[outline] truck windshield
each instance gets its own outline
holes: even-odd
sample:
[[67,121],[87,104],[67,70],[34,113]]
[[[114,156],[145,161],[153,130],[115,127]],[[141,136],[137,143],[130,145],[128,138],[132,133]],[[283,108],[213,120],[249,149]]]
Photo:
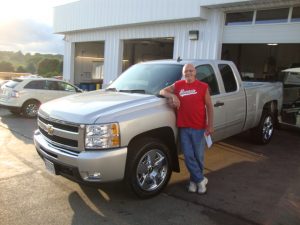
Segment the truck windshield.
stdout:
[[182,65],[172,64],[136,64],[128,69],[115,80],[112,84],[108,86],[106,90],[125,92],[134,93],[143,93],[148,94],[157,95],[161,89],[172,84],[177,80],[181,79],[182,75]]

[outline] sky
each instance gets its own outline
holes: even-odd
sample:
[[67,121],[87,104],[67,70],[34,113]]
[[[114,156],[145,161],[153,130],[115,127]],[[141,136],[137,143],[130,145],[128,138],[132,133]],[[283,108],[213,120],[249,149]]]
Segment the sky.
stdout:
[[21,51],[24,53],[40,53],[59,54],[63,54],[64,47],[63,40],[64,35],[53,34],[53,10],[55,6],[57,6],[77,1],[78,0],[0,0],[0,51],[15,51],[13,52]]

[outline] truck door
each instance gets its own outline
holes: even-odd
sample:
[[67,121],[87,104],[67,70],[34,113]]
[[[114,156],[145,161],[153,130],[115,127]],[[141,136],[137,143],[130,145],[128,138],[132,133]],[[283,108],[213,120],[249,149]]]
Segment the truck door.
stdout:
[[197,79],[208,84],[210,93],[214,107],[214,127],[215,131],[213,135],[213,141],[217,141],[221,139],[224,135],[224,130],[226,125],[225,110],[223,102],[224,102],[224,98],[220,93],[220,91],[217,79],[214,70],[210,64],[203,64],[205,65],[200,65],[196,67],[196,73]]
[[225,92],[221,95],[223,96],[222,100],[224,104],[225,112],[225,118],[226,116],[225,123],[225,137],[231,136],[238,133],[242,131],[244,125],[246,114],[246,99],[244,89],[239,85],[238,79],[240,79],[238,74],[234,74],[233,70],[229,64],[218,64],[218,66],[224,86],[222,92]]

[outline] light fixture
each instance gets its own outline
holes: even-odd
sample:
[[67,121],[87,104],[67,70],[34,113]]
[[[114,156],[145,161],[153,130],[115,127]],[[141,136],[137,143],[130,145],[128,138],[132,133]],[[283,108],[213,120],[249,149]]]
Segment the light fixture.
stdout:
[[86,59],[99,61],[103,61],[104,59],[105,58],[95,57],[81,56],[76,56],[81,59]]
[[269,43],[266,45],[271,46],[277,46],[279,44],[275,43]]
[[189,40],[198,40],[199,38],[199,31],[197,30],[190,30],[189,33]]

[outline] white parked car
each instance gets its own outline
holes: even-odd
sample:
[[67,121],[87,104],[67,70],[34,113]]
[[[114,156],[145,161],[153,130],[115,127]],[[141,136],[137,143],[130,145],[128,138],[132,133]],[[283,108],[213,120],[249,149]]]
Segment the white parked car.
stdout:
[[283,108],[281,114],[281,118],[280,122],[284,124],[286,124],[298,127],[300,126],[300,67],[296,68],[291,68],[284,70],[280,73],[279,80],[280,81],[282,81],[283,85]]
[[3,91],[3,88],[5,84],[6,83],[10,80],[0,80],[0,95]]
[[82,92],[82,90],[71,84],[60,80],[48,78],[17,78],[9,81],[2,86],[2,90],[0,94],[0,106],[9,109],[13,113],[17,114],[21,113],[26,117],[35,117],[41,104],[50,100],[73,94],[77,93]]
[[298,68],[290,68],[282,71],[279,77],[279,82],[280,80],[283,84],[283,105],[285,106],[294,107],[297,105],[299,108],[300,104],[300,67]]

